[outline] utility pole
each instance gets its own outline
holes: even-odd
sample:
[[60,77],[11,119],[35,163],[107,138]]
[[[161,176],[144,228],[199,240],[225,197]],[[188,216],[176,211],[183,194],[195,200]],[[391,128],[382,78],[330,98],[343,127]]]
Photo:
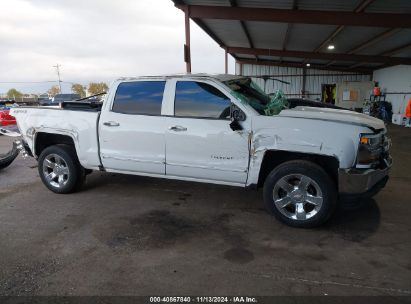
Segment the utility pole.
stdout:
[[52,66],[56,68],[58,78],[59,90],[61,94],[62,92],[61,86],[60,71],[60,67],[62,66],[57,63],[55,66]]
[[185,10],[185,39],[186,41],[184,47],[184,59],[186,63],[186,71],[189,75],[191,72],[191,52],[190,33],[190,8],[187,6]]

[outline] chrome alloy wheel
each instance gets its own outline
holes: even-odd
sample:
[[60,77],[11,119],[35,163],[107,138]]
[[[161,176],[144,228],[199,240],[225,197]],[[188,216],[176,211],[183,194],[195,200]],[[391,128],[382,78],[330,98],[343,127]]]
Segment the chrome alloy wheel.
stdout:
[[43,164],[43,173],[46,180],[50,185],[56,188],[60,188],[64,186],[68,182],[69,178],[69,170],[67,164],[62,157],[56,154],[50,154],[44,159]]
[[278,180],[273,189],[273,201],[275,206],[282,214],[291,219],[296,220],[306,220],[311,218],[319,212],[323,203],[323,199],[322,192],[318,184],[314,180],[307,176],[300,174],[291,174],[285,176]]

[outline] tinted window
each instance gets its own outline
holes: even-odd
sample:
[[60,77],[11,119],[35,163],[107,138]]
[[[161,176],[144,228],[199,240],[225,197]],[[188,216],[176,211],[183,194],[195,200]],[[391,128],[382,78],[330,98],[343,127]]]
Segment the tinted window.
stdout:
[[176,84],[175,105],[175,116],[186,117],[200,117],[205,118],[228,119],[230,118],[230,108],[231,102],[226,96],[213,86],[201,82],[181,81]]
[[73,100],[80,99],[80,95],[76,94],[57,94],[54,99],[54,101],[69,101]]
[[138,82],[128,82],[122,83],[118,86],[114,100],[113,109],[111,109],[115,112],[131,114],[160,115],[161,115],[161,109],[163,94],[165,83],[164,81],[140,81]]

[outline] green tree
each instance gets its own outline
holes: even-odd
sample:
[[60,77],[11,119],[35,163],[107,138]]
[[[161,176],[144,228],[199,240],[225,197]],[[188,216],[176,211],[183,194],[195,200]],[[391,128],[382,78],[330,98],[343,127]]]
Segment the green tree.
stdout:
[[72,92],[80,95],[82,99],[83,98],[86,97],[86,90],[85,92],[86,87],[80,84],[76,83],[74,84],[72,84],[71,88]]
[[107,92],[108,90],[108,86],[106,83],[102,82],[98,83],[89,83],[88,87],[88,91],[90,94],[91,95],[95,95],[101,93]]
[[48,94],[53,97],[58,94],[60,93],[60,91],[59,86],[55,85],[53,86],[48,90]]
[[9,90],[8,89],[7,96],[9,98],[21,98],[23,95],[24,94],[14,88],[13,88]]

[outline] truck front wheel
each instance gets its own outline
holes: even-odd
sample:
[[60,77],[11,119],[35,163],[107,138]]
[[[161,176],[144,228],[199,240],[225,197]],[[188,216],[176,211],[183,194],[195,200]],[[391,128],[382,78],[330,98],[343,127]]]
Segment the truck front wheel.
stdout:
[[267,177],[264,184],[264,202],[267,210],[282,222],[290,226],[308,228],[318,226],[324,223],[332,214],[335,209],[337,199],[336,186],[331,178],[321,167],[314,163],[308,161],[298,160],[283,163],[274,169]]
[[53,192],[62,194],[74,192],[79,189],[84,182],[85,178],[85,170],[79,162],[74,147],[67,145],[54,145],[43,150],[38,159],[38,168],[40,177],[47,188]]

